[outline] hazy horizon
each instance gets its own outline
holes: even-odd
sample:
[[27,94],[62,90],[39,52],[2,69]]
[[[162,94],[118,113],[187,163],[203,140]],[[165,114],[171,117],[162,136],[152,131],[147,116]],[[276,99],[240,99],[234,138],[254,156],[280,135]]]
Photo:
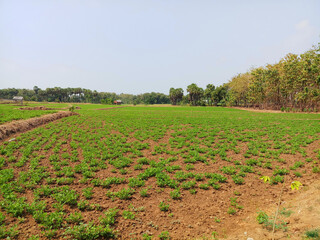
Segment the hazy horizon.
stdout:
[[136,94],[148,92],[158,92],[168,94],[170,87],[186,89],[187,85],[194,83],[203,88],[208,84],[220,85],[227,82],[236,74],[245,72],[251,68],[277,62],[288,53],[301,53],[309,49],[320,41],[320,1],[313,0],[307,1],[298,0],[270,1],[167,1],[142,0],[134,1],[78,1],[74,0],[40,1],[0,0],[0,88],[23,88],[32,89],[34,85],[44,89],[50,87],[78,87],[105,92]]

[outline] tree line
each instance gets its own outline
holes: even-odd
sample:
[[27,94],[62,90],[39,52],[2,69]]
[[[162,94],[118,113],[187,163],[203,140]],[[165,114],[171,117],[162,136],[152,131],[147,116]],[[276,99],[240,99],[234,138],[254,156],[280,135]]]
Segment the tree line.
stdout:
[[187,86],[187,95],[184,97],[182,88],[171,88],[169,92],[170,99],[173,105],[188,103],[193,106],[202,105],[232,106],[253,107],[263,109],[272,109],[289,111],[293,110],[306,111],[320,111],[320,42],[317,46],[313,46],[313,48],[301,54],[288,54],[278,62],[274,64],[268,64],[265,66],[251,69],[247,72],[238,74],[232,78],[229,82],[217,87],[209,83],[204,90],[193,83]]
[[26,101],[69,102],[99,103],[110,104],[119,99],[126,104],[163,104],[201,106],[230,106],[253,107],[264,109],[272,109],[310,111],[320,111],[320,43],[311,49],[301,54],[288,54],[277,63],[251,69],[247,72],[238,74],[232,78],[229,82],[217,87],[212,84],[208,84],[205,89],[199,87],[194,82],[187,87],[187,93],[185,96],[183,88],[170,88],[169,95],[153,92],[136,95],[130,94],[119,94],[107,92],[99,92],[81,88],[64,88],[56,87],[43,90],[35,86],[32,90],[11,88],[5,89],[0,89],[0,98],[5,99],[11,99],[15,96],[23,96]]
[[89,103],[93,103],[112,104],[116,100],[121,100],[125,104],[169,104],[170,102],[168,95],[161,93],[156,93],[154,92],[135,95],[131,94],[125,94],[123,93],[119,94],[107,92],[98,92],[95,90],[86,89],[82,88],[62,88],[58,87],[42,89],[36,86],[32,90],[28,89],[18,89],[14,88],[0,89],[0,99],[11,99],[15,96],[23,96],[25,101],[52,102],[70,102]]

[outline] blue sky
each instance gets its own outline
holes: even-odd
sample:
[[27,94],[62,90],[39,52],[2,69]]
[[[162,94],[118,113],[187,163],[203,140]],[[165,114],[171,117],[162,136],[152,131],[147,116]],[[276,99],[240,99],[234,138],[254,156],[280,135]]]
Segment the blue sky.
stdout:
[[130,0],[126,1],[90,0],[0,0],[0,88],[32,88],[36,85],[43,89],[56,86],[63,87],[81,87],[99,91],[136,94],[153,91],[167,93],[171,87],[181,87],[185,89],[191,82],[203,87],[210,83],[217,86],[227,82],[235,75],[251,68],[277,62],[288,53],[301,53],[309,49],[320,41],[320,0],[271,0],[259,1],[237,0],[231,1],[197,0]]

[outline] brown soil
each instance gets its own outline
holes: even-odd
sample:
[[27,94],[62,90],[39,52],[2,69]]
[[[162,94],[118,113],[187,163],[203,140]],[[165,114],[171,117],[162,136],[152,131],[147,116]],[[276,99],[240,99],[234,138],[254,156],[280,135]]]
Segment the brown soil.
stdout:
[[[44,106],[38,106],[36,107],[30,107],[18,108],[21,110],[54,110],[63,109],[67,109],[70,107],[58,108],[48,108]],[[77,107],[74,108],[76,109],[81,109],[81,108],[77,106]]]
[[[277,222],[283,221],[287,222],[287,231],[277,230],[274,235],[275,239],[285,239],[302,240],[307,230],[313,230],[320,227],[320,212],[319,208],[320,198],[320,181],[318,180],[311,184],[303,186],[299,191],[292,196],[282,198],[280,208],[280,212],[284,209],[290,216],[285,215],[280,213]],[[236,240],[252,238],[255,239],[272,239],[272,230],[269,230],[258,224],[256,218],[258,214],[254,213],[249,215],[244,219],[237,223],[237,229],[225,239],[232,240]],[[259,210],[265,210],[269,216],[275,214],[277,206],[275,202]]]
[[24,132],[44,124],[55,120],[73,115],[77,115],[75,114],[77,113],[64,111],[65,112],[59,112],[38,117],[25,120],[21,120],[15,121],[1,125],[0,126],[0,140],[2,140],[11,136],[14,134]]
[[21,110],[53,110],[53,108],[48,108],[44,106],[39,106],[35,107],[30,107],[18,108]]

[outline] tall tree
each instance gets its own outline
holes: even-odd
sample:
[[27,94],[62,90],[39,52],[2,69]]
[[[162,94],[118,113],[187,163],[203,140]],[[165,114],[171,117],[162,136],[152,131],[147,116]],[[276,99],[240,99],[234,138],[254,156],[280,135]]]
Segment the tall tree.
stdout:
[[178,102],[182,100],[183,96],[183,89],[181,88],[176,88],[178,89],[172,88],[170,88],[169,95],[169,97],[172,103],[172,105],[176,105]]
[[204,92],[204,90],[196,85],[197,84],[193,83],[188,86],[187,87],[187,91],[189,94],[189,100],[191,104],[191,105],[195,106],[200,105],[200,101],[203,96]]
[[205,91],[204,89],[204,96],[206,97],[207,103],[207,104],[212,106],[214,101],[214,96],[215,86],[213,84],[208,84],[206,87]]

